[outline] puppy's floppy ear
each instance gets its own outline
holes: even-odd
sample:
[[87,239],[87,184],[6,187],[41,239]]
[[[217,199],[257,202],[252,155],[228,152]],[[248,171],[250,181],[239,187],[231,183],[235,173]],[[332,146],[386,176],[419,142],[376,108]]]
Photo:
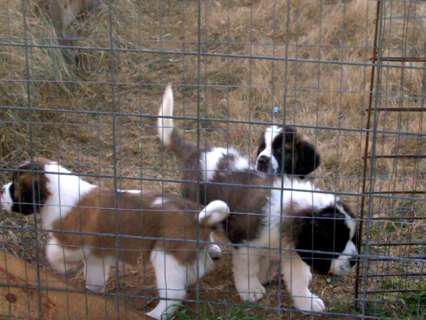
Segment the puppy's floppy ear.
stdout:
[[13,177],[13,190],[11,190],[13,201],[13,205],[12,210],[21,214],[28,215],[39,211],[45,202],[49,194],[47,188],[47,179],[42,172],[36,172],[43,170],[43,167],[35,163],[24,163],[18,168],[21,170],[27,170],[30,172],[16,172]]
[[258,148],[256,153],[256,157],[264,150],[266,146],[264,134],[262,132],[262,134],[259,139],[258,144]]
[[302,178],[310,173],[316,169],[320,164],[321,159],[319,154],[316,149],[314,145],[311,144],[304,140],[299,140],[296,146],[296,151],[298,154],[296,163],[294,167],[294,174],[302,176]]

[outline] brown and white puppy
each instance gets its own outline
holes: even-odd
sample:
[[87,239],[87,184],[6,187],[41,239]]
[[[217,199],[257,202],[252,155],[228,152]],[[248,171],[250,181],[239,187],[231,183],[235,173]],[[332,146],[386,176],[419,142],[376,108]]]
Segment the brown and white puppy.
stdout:
[[235,285],[242,299],[253,302],[262,298],[265,293],[263,283],[267,282],[267,276],[271,255],[281,261],[281,272],[294,303],[298,309],[306,311],[323,311],[325,307],[323,301],[309,290],[312,275],[311,269],[319,273],[328,273],[342,275],[350,271],[354,266],[358,253],[354,242],[356,238],[356,222],[349,208],[336,196],[319,190],[311,183],[286,174],[279,176],[265,175],[249,165],[248,159],[244,158],[234,148],[209,147],[199,150],[196,145],[184,140],[174,126],[173,117],[173,93],[170,84],[164,94],[158,121],[158,132],[161,142],[173,151],[183,166],[184,179],[194,181],[182,185],[182,191],[185,197],[207,203],[212,199],[221,199],[229,205],[231,213],[224,222],[225,232],[235,248],[233,252],[233,270]]
[[42,229],[49,233],[46,249],[46,257],[53,268],[60,273],[64,273],[75,268],[83,261],[86,286],[91,291],[100,292],[104,291],[110,268],[117,264],[128,264],[135,265],[139,256],[149,259],[154,266],[160,302],[148,315],[156,320],[174,313],[180,300],[184,299],[187,286],[195,282],[197,278],[212,270],[214,265],[208,253],[208,242],[211,231],[227,217],[230,208],[222,201],[213,201],[200,211],[200,206],[182,198],[152,193],[141,193],[135,190],[121,191],[105,190],[87,182],[54,161],[38,159],[34,161],[22,164],[14,175],[12,181],[3,186],[0,196],[0,207],[9,212],[17,212],[25,215],[41,213]]

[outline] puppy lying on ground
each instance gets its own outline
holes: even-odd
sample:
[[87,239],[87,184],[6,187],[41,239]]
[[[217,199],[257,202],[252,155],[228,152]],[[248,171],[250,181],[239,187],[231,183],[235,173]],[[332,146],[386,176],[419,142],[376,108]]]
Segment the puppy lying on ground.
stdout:
[[38,159],[34,161],[22,164],[14,175],[12,181],[3,186],[0,195],[0,208],[10,212],[17,212],[25,215],[41,213],[42,229],[48,232],[46,255],[51,266],[60,273],[65,273],[73,269],[83,261],[86,286],[91,291],[100,292],[104,291],[110,268],[118,264],[128,264],[135,265],[139,256],[150,259],[154,267],[161,302],[147,315],[156,319],[172,314],[186,294],[186,287],[213,269],[214,265],[208,253],[208,241],[212,228],[217,226],[228,216],[229,208],[223,201],[213,201],[200,211],[199,206],[190,201],[175,197],[152,193],[142,193],[135,191],[116,191],[102,189],[85,181],[54,161]]
[[262,298],[265,293],[264,283],[268,280],[266,276],[272,256],[278,256],[281,261],[281,272],[296,308],[306,311],[323,311],[325,307],[323,301],[309,290],[312,275],[310,269],[323,274],[329,273],[341,275],[350,271],[355,264],[358,253],[355,245],[357,224],[349,208],[337,196],[321,191],[311,183],[283,173],[283,176],[266,175],[249,166],[248,159],[242,157],[234,148],[208,147],[199,150],[196,145],[184,140],[174,127],[173,116],[173,94],[170,84],[164,94],[158,121],[158,134],[162,143],[173,151],[183,166],[184,179],[200,183],[186,183],[182,185],[182,191],[185,197],[207,203],[213,199],[220,199],[227,202],[232,212],[224,221],[225,232],[231,243],[235,245],[233,253],[233,270],[235,285],[242,299],[253,302]]

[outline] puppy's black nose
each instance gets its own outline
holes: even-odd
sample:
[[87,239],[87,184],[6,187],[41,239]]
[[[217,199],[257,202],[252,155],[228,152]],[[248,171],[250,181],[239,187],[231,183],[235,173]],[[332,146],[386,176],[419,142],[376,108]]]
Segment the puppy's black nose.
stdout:
[[358,257],[356,256],[352,256],[349,260],[350,266],[352,267],[356,265],[358,261]]
[[257,169],[260,171],[267,172],[268,170],[270,158],[267,156],[262,155],[262,156],[259,157],[257,163]]
[[262,155],[258,160],[258,164],[261,165],[267,165],[270,159],[269,157]]

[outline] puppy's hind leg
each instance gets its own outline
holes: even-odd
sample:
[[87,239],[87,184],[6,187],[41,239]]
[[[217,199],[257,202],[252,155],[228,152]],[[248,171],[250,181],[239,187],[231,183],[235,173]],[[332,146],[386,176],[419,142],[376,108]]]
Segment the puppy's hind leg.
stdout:
[[174,313],[180,302],[186,297],[186,286],[187,282],[186,267],[182,265],[170,254],[168,254],[161,250],[154,250],[151,254],[151,261],[154,266],[157,286],[159,293],[160,300],[157,306],[146,315],[155,319],[166,319]]

